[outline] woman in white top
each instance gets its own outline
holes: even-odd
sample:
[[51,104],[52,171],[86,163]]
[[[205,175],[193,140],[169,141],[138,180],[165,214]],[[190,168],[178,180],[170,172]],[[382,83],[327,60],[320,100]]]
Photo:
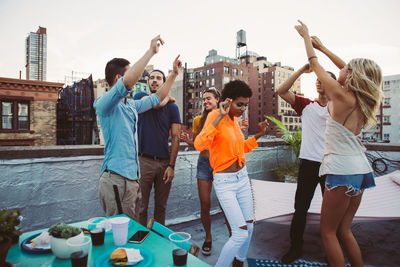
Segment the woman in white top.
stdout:
[[347,255],[351,266],[364,266],[360,249],[351,231],[350,227],[361,200],[363,189],[375,186],[372,170],[364,154],[365,148],[357,136],[365,125],[373,127],[377,124],[376,116],[382,97],[381,87],[382,81],[382,73],[380,68],[373,60],[359,58],[353,59],[340,70],[338,81],[332,79],[318,62],[306,24],[299,21],[300,25],[294,26],[299,34],[303,37],[309,62],[317,76],[324,86],[329,99],[326,132],[326,145],[324,157],[320,170],[320,175],[326,174],[326,186],[321,211],[320,231],[329,266],[345,266],[345,261],[340,242]]

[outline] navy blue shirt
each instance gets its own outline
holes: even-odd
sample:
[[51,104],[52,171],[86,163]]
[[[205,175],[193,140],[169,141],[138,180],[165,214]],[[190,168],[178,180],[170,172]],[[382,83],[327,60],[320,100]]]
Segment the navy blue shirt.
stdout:
[[[168,144],[169,131],[173,123],[181,124],[180,116],[178,106],[174,103],[169,102],[164,107],[157,109],[151,109],[139,115],[138,120],[138,130],[139,148],[139,152],[149,155],[167,159],[170,155]],[[148,94],[140,92],[134,95],[134,100],[140,99]]]

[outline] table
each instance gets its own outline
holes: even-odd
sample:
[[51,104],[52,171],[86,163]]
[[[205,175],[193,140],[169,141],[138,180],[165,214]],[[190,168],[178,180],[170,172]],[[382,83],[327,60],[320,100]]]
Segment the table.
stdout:
[[[48,230],[48,228],[24,233],[20,237],[20,241],[18,245],[13,245],[8,252],[7,261],[12,263],[14,266],[23,267],[41,266],[45,267],[50,266],[58,267],[71,266],[70,260],[59,260],[52,254],[31,254],[23,252],[20,247],[21,242],[33,235]],[[169,266],[173,267],[172,253],[172,249],[179,248],[168,240],[163,238],[150,230],[149,236],[140,244],[127,243],[124,247],[140,248],[144,248],[150,251],[153,255],[153,261],[151,266],[158,267]],[[113,250],[118,247],[114,245],[112,233],[106,233],[104,245],[100,246],[92,246],[91,256],[88,261],[88,266],[94,266],[96,258],[105,253]],[[192,255],[188,253],[187,266],[189,267],[194,266],[198,267],[207,266],[211,266]],[[130,220],[128,234],[128,238],[132,236],[137,230],[149,230],[133,220]],[[88,224],[86,220],[81,222],[73,223],[69,225],[87,228]],[[127,216],[123,215],[107,217],[110,218],[120,216]]]

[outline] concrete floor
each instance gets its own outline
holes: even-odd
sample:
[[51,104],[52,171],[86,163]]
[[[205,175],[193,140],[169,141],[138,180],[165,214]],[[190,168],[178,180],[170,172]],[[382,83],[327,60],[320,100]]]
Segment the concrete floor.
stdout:
[[[356,223],[352,225],[352,230],[360,246],[364,259],[364,263],[374,266],[400,266],[400,220],[393,220],[391,221],[385,221]],[[290,225],[282,225],[269,222],[266,220],[256,222],[254,233],[247,257],[266,259],[280,259],[289,247],[289,229]],[[204,256],[200,253],[198,257],[213,266],[216,262],[222,247],[228,239],[228,232],[222,214],[212,216],[213,247],[211,256]],[[325,262],[325,257],[319,232],[319,225],[308,225],[306,229],[303,258],[308,261],[312,261]],[[184,231],[190,233],[195,244],[200,247],[203,243],[205,235],[200,220],[193,221],[171,226],[169,227],[176,231]]]

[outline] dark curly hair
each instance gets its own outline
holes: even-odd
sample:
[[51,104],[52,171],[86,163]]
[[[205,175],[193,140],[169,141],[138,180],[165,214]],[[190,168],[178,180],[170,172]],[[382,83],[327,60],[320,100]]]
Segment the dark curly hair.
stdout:
[[235,81],[231,81],[226,84],[225,84],[224,88],[222,92],[222,101],[223,101],[227,98],[229,98],[233,100],[239,97],[250,98],[252,95],[252,91],[250,87],[244,82],[240,80],[233,80]]

